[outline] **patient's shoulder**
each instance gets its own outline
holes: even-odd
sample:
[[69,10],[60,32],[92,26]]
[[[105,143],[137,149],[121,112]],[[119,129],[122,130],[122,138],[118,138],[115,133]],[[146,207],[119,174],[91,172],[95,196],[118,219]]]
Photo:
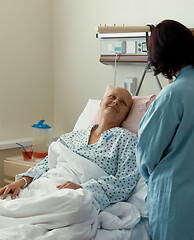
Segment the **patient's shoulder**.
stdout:
[[137,137],[137,135],[126,128],[120,127],[119,128],[122,133],[123,133],[134,136],[135,137]]
[[137,139],[137,135],[129,130],[125,128],[121,127],[116,127],[115,130],[118,134],[118,135],[123,137],[123,136],[127,138],[130,137],[135,138],[133,139]]

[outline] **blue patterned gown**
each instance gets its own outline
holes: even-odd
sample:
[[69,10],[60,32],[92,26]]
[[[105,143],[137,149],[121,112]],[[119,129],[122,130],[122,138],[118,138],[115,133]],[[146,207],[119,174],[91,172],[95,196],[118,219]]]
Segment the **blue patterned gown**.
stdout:
[[[137,136],[128,130],[118,127],[112,128],[102,133],[98,142],[88,145],[90,134],[92,127],[89,127],[84,130],[80,130],[62,135],[58,140],[71,150],[95,163],[105,171],[110,176],[106,177],[101,177],[97,180],[92,179],[82,184],[82,187],[91,191],[99,204],[102,210],[111,203],[115,203],[127,199],[130,195],[137,182],[139,173],[136,164],[136,159],[135,152],[137,141]],[[47,157],[34,167],[31,168],[25,173],[17,175],[16,180],[24,176],[28,176],[33,177],[35,181],[38,178],[44,173],[49,170],[48,163],[48,159]]]

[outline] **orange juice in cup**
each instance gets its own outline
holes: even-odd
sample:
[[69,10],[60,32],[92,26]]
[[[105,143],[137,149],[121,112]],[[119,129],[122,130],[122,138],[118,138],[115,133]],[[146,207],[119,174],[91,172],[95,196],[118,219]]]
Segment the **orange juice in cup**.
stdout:
[[22,153],[24,161],[28,161],[32,159],[33,151],[34,150],[25,150],[27,151],[22,151]]

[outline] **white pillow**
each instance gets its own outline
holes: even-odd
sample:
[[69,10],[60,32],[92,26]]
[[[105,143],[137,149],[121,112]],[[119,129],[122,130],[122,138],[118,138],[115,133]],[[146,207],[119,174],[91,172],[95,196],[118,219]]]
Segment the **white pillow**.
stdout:
[[81,129],[86,129],[89,125],[90,127],[90,124],[94,115],[99,107],[100,103],[100,100],[93,99],[89,99],[83,111],[79,117],[74,127],[73,131],[75,131]]
[[[98,120],[98,122],[100,117],[98,113],[99,112],[100,102],[102,100],[93,99],[89,99],[83,111],[79,117],[74,127],[73,131],[75,131],[81,129],[85,129],[89,126],[92,126],[97,123],[92,121],[94,120],[92,119]],[[105,91],[104,96],[113,88],[112,86],[108,84],[106,87]]]

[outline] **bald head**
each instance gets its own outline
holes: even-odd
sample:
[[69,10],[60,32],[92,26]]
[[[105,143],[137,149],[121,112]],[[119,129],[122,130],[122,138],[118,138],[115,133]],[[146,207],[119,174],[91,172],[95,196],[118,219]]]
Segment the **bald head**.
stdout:
[[128,114],[133,102],[131,95],[126,89],[119,87],[114,87],[116,88],[112,88],[104,97],[101,102],[101,118],[106,117],[107,120],[108,118],[110,123],[111,121],[113,125],[116,126],[120,126],[120,124],[124,121]]
[[106,95],[107,96],[113,93],[116,94],[120,95],[120,97],[124,98],[122,99],[126,101],[126,104],[128,108],[128,113],[133,103],[132,97],[128,90],[124,88],[120,87],[115,87],[111,89],[111,91],[110,89]]

